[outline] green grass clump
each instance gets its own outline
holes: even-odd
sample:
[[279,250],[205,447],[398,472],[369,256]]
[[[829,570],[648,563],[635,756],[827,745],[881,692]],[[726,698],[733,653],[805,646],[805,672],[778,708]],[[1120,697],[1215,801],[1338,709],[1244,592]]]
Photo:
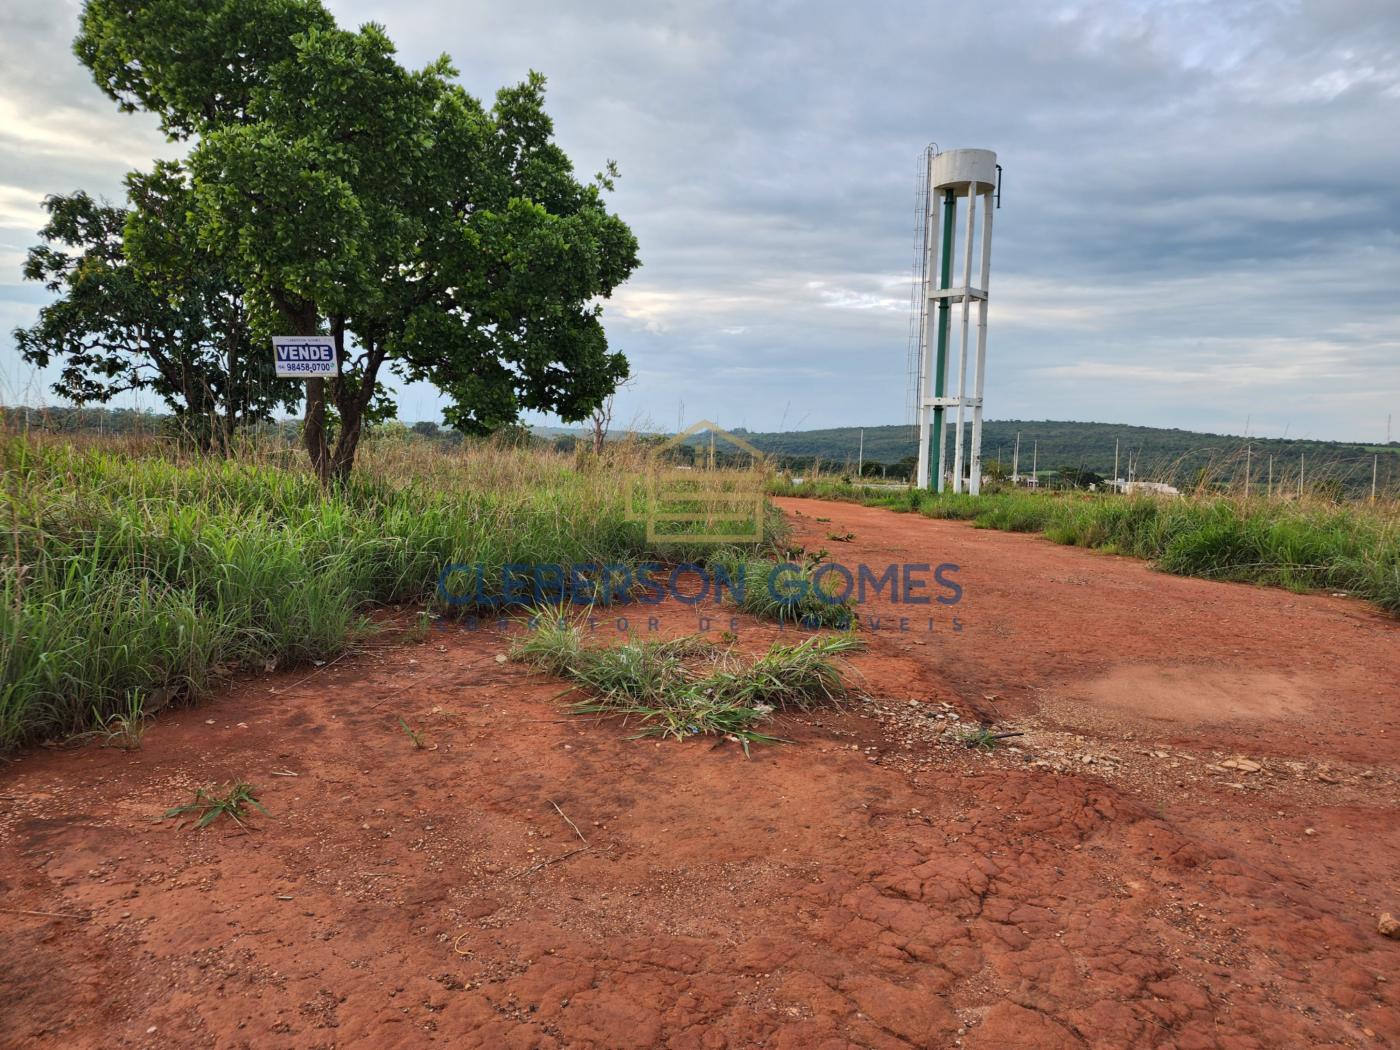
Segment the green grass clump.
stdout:
[[240,781],[225,786],[222,790],[198,788],[191,802],[172,808],[165,812],[163,819],[179,818],[182,825],[186,817],[194,819],[193,828],[198,829],[206,828],[221,816],[226,816],[241,827],[247,827],[241,818],[245,813],[245,808],[250,805],[266,815],[266,810],[254,794],[254,789],[250,784]]
[[94,712],[93,720],[94,728],[90,735],[98,737],[103,747],[115,747],[129,751],[139,750],[147,727],[147,720],[139,694],[132,692],[128,697],[125,710],[104,715]]
[[681,738],[710,733],[736,738],[748,752],[750,743],[778,741],[758,728],[780,710],[804,710],[841,701],[847,694],[837,657],[861,648],[862,642],[850,635],[808,639],[793,645],[776,644],[756,660],[747,660],[696,635],[668,641],[634,641],[612,646],[583,646],[581,628],[557,616],[542,621],[512,649],[512,657],[569,680],[588,697],[571,706],[576,713],[620,715],[639,724],[638,736]]
[[856,623],[856,613],[850,597],[840,594],[846,582],[837,572],[821,570],[821,565],[810,560],[780,562],[740,556],[720,561],[731,579],[743,584],[726,593],[725,598],[743,611],[762,619],[783,623],[798,624],[809,629],[829,628],[843,631],[851,629]]
[[1002,737],[986,727],[963,729],[957,736],[957,742],[967,749],[990,752],[996,749],[1001,741]]

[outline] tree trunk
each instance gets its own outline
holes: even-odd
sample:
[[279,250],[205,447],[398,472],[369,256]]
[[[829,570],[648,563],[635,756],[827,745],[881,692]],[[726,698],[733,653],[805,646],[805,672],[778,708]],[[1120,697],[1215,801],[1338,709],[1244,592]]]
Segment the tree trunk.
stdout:
[[226,356],[226,388],[223,424],[224,456],[232,455],[233,442],[236,430],[237,414],[239,403],[238,391],[243,386],[235,381],[238,355],[237,337],[231,334],[228,338],[228,346]]
[[[306,381],[303,443],[315,472],[323,487],[330,482],[330,462],[326,423],[325,379],[314,376]],[[291,334],[301,336],[317,335],[318,310],[313,302],[283,300],[279,305],[284,316],[293,329]]]
[[[374,394],[378,371],[385,357],[384,348],[371,343],[367,350],[364,372],[358,388],[350,388],[348,384],[341,382],[337,384],[341,396],[337,399],[337,409],[340,416],[341,428],[331,458],[330,474],[335,483],[342,484],[349,479],[363,428],[364,415]],[[337,334],[337,352],[343,355],[343,329]]]

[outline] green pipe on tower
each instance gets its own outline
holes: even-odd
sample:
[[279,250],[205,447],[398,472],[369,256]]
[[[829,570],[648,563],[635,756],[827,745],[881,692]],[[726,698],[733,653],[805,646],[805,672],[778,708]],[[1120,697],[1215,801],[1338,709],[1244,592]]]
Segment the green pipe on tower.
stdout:
[[[945,296],[938,301],[936,347],[936,362],[934,374],[934,397],[941,398],[945,395],[950,301]],[[943,205],[941,263],[938,290],[950,288],[953,241],[956,204],[954,190],[946,190]],[[930,487],[937,491],[943,477],[942,456],[945,442],[943,405],[935,405],[933,412],[932,441],[934,450],[930,460],[933,470],[930,479]]]

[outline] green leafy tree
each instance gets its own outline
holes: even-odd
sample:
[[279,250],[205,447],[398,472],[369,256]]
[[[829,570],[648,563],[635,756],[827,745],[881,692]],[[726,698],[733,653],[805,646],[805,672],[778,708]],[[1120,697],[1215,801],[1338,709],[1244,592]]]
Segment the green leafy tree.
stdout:
[[172,135],[198,135],[189,158],[194,203],[191,213],[202,243],[223,257],[254,299],[274,313],[287,334],[331,334],[340,352],[337,376],[307,381],[303,440],[317,473],[327,481],[348,476],[362,431],[384,401],[386,369],[408,380],[429,380],[452,398],[444,418],[458,430],[484,432],[514,424],[524,410],[551,410],[570,421],[583,419],[627,376],[626,360],[608,349],[599,303],[638,266],[635,237],[602,203],[615,171],[581,183],[552,137],[541,75],[499,92],[490,110],[462,89],[446,56],[417,72],[400,66],[384,30],[371,23],[354,32],[337,28],[319,4],[278,0],[228,0],[195,19],[184,0],[154,0],[131,18],[126,0],[88,0],[76,49],[103,88],[123,106],[152,108]]
[[215,258],[198,246],[187,224],[188,187],[177,165],[161,164],[149,173],[134,173],[127,180],[131,208],[110,206],[82,192],[48,197],[43,204],[50,218],[39,234],[44,243],[30,250],[23,271],[26,278],[40,282],[58,297],[40,310],[37,323],[14,333],[25,362],[41,367],[60,366],[53,392],[79,405],[106,403],[123,392],[144,391],[157,395],[170,408],[180,432],[203,448],[229,449],[235,431],[251,422],[269,418],[278,405],[294,406],[298,392],[292,383],[276,380],[266,354],[252,354],[251,326],[242,290]]
[[1061,465],[1056,472],[1061,485],[1070,488],[1087,488],[1091,485],[1102,485],[1105,481],[1099,474],[1081,467],[1070,465]]
[[250,121],[251,102],[270,65],[295,58],[296,48],[293,38],[312,29],[334,29],[334,20],[318,0],[200,0],[183,3],[136,3],[129,0],[100,0],[84,4],[74,50],[102,90],[126,112],[147,111],[159,116],[163,130],[173,139],[186,138],[212,126]]

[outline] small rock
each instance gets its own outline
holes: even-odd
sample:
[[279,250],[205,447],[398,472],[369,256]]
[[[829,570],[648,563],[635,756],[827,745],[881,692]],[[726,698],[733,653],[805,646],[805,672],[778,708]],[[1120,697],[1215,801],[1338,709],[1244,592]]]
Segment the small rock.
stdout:
[[1317,835],[1316,829],[1312,827],[1308,827],[1304,829],[1304,835],[1311,837]]
[[499,664],[503,664],[507,662],[508,658],[505,654],[497,654],[495,658],[495,662]]
[[1221,763],[1221,767],[1237,770],[1241,772],[1254,773],[1261,771],[1263,766],[1259,763],[1249,759],[1240,757],[1228,759]]
[[1382,935],[1394,939],[1400,939],[1400,921],[1389,913],[1383,913],[1378,920],[1377,930]]

